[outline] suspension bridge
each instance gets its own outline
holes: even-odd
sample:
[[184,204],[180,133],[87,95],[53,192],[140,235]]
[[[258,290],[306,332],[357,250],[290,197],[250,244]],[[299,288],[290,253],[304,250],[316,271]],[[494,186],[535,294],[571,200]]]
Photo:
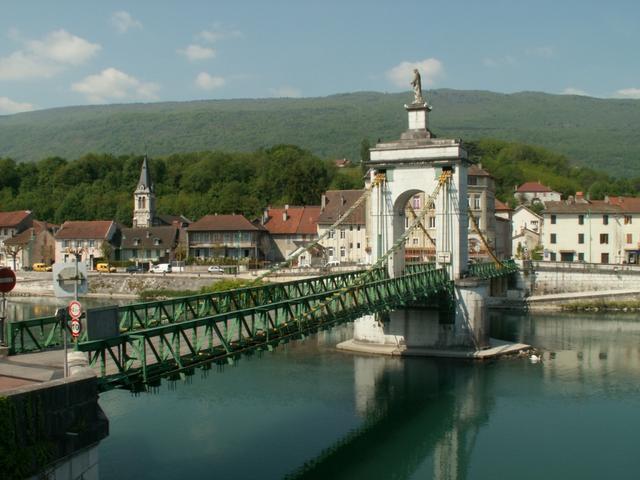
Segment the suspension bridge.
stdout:
[[[85,353],[98,378],[100,389],[125,388],[137,390],[158,384],[162,378],[176,378],[193,373],[196,368],[208,369],[214,364],[232,364],[241,356],[274,349],[279,345],[370,315],[428,307],[438,310],[442,324],[464,336],[462,344],[467,345],[470,337],[476,349],[484,346],[475,332],[483,321],[488,280],[506,277],[518,269],[513,261],[502,261],[494,256],[486,263],[470,265],[468,261],[468,219],[466,183],[466,169],[469,163],[459,141],[433,139],[427,127],[429,109],[426,105],[409,107],[409,130],[399,142],[379,145],[371,151],[370,169],[364,193],[318,240],[258,276],[253,285],[233,290],[122,306],[117,309],[118,333],[106,338],[91,338],[85,333],[75,345],[75,350]],[[362,204],[366,205],[373,255],[373,264],[363,270],[329,275],[282,283],[262,283],[268,276],[290,265],[299,256],[315,247],[334,231]],[[60,346],[68,333],[54,316],[8,323],[7,338],[10,354],[45,351]],[[435,240],[430,238],[437,247],[435,263],[405,264],[404,248],[409,234],[417,228],[426,231],[423,222],[428,212],[437,211]],[[405,226],[404,213],[408,199],[419,191],[428,192],[422,210],[412,212],[410,226]],[[489,246],[471,215],[471,223],[490,252]]]

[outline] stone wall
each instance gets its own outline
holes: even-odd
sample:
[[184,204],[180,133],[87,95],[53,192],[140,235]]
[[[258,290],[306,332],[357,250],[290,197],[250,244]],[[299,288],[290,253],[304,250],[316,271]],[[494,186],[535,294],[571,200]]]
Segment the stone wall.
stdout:
[[[3,463],[10,463],[3,466],[2,478],[24,478],[34,475],[43,475],[47,478],[68,478],[97,477],[97,459],[91,464],[92,449],[99,441],[108,435],[108,421],[98,403],[98,395],[96,377],[92,374],[80,374],[68,378],[24,387],[4,392],[0,399],[2,406],[4,427],[0,435],[0,447],[5,450],[1,452]],[[79,454],[86,457],[86,461],[76,463],[76,472],[69,471],[69,476],[56,474],[60,461],[73,459]]]
[[560,293],[577,292],[640,289],[640,270],[611,265],[607,268],[578,268],[558,267],[554,264],[547,266],[540,262],[527,269],[526,265],[518,274],[518,280],[517,287],[529,295],[543,295]]

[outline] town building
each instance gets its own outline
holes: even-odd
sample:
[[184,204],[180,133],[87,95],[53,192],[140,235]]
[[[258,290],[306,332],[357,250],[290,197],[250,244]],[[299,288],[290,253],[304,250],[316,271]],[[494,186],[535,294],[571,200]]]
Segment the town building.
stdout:
[[[318,239],[318,220],[321,210],[321,206],[292,206],[286,205],[282,208],[269,207],[263,212],[262,224],[269,234],[267,241],[263,243],[265,259],[271,261],[282,261],[301,248],[305,248]],[[310,265],[321,262],[321,249],[315,249],[309,253],[302,253],[298,258],[296,264],[302,266]]]
[[[168,263],[176,260],[176,250],[179,244],[180,230],[176,225],[172,226],[163,226],[132,228],[121,228],[121,241],[118,255],[118,259],[122,261],[128,261],[136,263]],[[186,256],[186,250],[183,255]]]
[[8,239],[4,240],[5,248],[5,254],[11,257],[11,267],[15,270],[29,268],[35,263],[43,263],[50,266],[55,261],[55,241],[54,234],[57,230],[58,226],[41,221],[33,220],[32,226]]
[[640,252],[640,199],[628,197],[608,197],[603,200],[586,200],[580,192],[575,196],[561,202],[547,202],[543,214],[543,230],[544,260],[551,261],[598,263],[605,264],[637,263]]
[[115,250],[119,243],[120,232],[117,224],[113,221],[99,221],[65,221],[55,235],[55,262],[62,262],[73,261],[76,254],[80,256],[79,259],[85,263],[89,269],[94,269],[99,259],[107,262],[115,258]]
[[4,244],[6,240],[24,231],[32,226],[33,220],[31,212],[27,210],[20,210],[22,211],[0,212],[0,266],[4,266],[13,268],[14,254],[13,254],[15,247],[9,247]]
[[187,227],[187,236],[188,256],[194,258],[203,260],[226,257],[238,259],[259,259],[263,258],[262,249],[262,243],[266,230],[260,225],[255,225],[241,215],[219,215],[215,214],[205,216]]
[[515,210],[512,217],[513,230],[512,239],[512,250],[518,258],[531,258],[532,254],[541,242],[541,233],[543,221],[543,217],[524,205],[519,205]]
[[561,194],[544,185],[539,182],[526,182],[515,189],[514,196],[519,203],[526,204],[534,203],[537,201],[544,203],[548,201],[561,201]]
[[[362,202],[335,230],[329,231],[327,236],[320,243],[325,250],[325,256],[327,261],[343,263],[370,263],[370,249],[368,249],[366,230],[366,203]],[[330,190],[322,195],[320,213],[318,220],[318,236],[322,237],[338,219],[348,211],[363,194],[365,190]]]

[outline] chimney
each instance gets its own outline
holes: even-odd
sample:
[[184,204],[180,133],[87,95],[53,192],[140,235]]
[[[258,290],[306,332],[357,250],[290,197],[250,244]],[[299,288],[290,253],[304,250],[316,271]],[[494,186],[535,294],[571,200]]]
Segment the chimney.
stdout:
[[288,210],[289,206],[288,204],[284,206],[283,217],[283,221],[286,221],[288,218]]
[[267,223],[269,217],[268,212],[269,214],[269,209],[268,207],[263,210],[262,220],[261,218],[261,224],[264,225]]
[[608,204],[609,202],[610,204],[610,200],[608,195],[605,195],[604,198],[604,202]]
[[584,200],[584,196],[582,191],[577,191],[575,195],[576,202],[583,202]]
[[321,198],[321,211],[322,213],[325,209],[326,205],[326,194],[324,193],[322,193]]
[[344,205],[346,204],[346,200],[344,196],[342,194],[341,196],[341,205],[345,206]]

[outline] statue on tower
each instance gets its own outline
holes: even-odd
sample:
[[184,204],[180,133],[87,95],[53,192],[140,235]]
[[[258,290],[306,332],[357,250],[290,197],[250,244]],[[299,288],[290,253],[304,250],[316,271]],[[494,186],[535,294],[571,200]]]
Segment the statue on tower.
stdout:
[[413,104],[424,104],[426,103],[422,95],[421,78],[420,74],[418,69],[413,69],[414,77],[411,82],[414,92],[414,99]]

